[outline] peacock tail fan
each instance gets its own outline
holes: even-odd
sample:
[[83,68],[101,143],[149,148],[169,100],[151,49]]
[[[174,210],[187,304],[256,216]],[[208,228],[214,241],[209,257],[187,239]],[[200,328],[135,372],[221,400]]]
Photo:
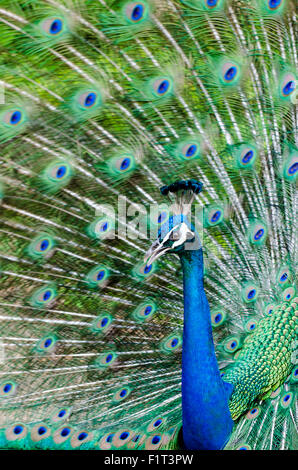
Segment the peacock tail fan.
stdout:
[[204,192],[194,195],[197,211],[193,217],[201,226],[205,264],[205,290],[209,301],[216,354],[223,378],[236,387],[229,407],[236,424],[226,449],[295,449],[295,385],[298,373],[294,334],[298,300],[294,274],[297,261],[297,196],[295,189],[298,165],[297,140],[297,46],[295,40],[295,2],[290,0],[186,0],[134,1],[2,0],[0,8],[0,139],[1,152],[0,195],[1,226],[0,303],[1,336],[0,347],[0,448],[21,449],[177,449],[181,424],[181,359],[183,324],[183,296],[182,275],[178,259],[168,256],[148,265],[142,261],[149,244],[149,231],[154,234],[170,215],[160,188],[179,180],[198,180],[204,184]]

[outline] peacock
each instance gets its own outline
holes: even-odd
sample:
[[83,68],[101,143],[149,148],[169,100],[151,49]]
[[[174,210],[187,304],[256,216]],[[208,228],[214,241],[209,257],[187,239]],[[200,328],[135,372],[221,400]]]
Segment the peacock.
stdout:
[[297,259],[297,107],[298,87],[295,1],[288,0],[0,0],[0,209],[1,219],[0,234],[0,448],[34,450],[157,450],[168,449],[289,450],[298,448],[296,387],[297,379],[297,296],[295,282]]

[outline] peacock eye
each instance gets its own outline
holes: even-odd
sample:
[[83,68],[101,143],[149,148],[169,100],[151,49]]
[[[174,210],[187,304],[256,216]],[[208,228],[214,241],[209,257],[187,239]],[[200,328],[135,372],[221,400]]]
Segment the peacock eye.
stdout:
[[98,100],[98,96],[96,92],[92,91],[88,91],[86,92],[81,94],[78,98],[79,104],[84,108],[90,108],[97,104]]
[[223,78],[226,83],[232,83],[234,79],[235,79],[238,73],[238,69],[236,65],[232,63],[226,62],[228,63],[225,63],[222,69],[222,72]]
[[298,165],[298,155],[296,151],[289,156],[289,158],[284,162],[283,167],[283,177],[289,181],[295,181],[296,177],[297,177]]
[[296,80],[294,74],[290,73],[286,73],[283,77],[283,78],[280,84],[280,90],[282,98],[287,98],[291,96],[289,95],[292,95],[296,88]]
[[272,10],[274,10],[280,7],[283,2],[283,0],[269,0],[268,3],[269,8]]
[[15,109],[17,110],[11,110],[5,113],[4,117],[3,118],[4,123],[11,126],[16,126],[21,123],[23,122],[23,114],[21,110]]
[[41,26],[44,32],[52,36],[56,36],[63,32],[64,28],[64,23],[62,19],[60,18],[49,18],[44,21],[43,21]]
[[146,4],[141,2],[133,2],[127,4],[124,11],[127,19],[134,24],[142,22],[143,20],[147,18],[148,14],[148,8]]
[[153,80],[152,85],[152,90],[154,95],[159,98],[164,97],[170,94],[172,90],[173,86],[172,81],[170,78],[164,77]]
[[206,0],[206,2],[205,2],[207,7],[211,9],[217,6],[218,2],[218,0]]

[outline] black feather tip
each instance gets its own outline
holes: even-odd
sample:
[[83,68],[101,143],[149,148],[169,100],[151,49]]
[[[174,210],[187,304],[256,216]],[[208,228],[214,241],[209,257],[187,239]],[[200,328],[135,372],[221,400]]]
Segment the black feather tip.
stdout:
[[189,180],[178,180],[170,185],[166,185],[160,188],[161,194],[166,196],[169,192],[174,193],[175,193],[181,190],[188,190],[192,191],[196,194],[198,194],[202,191],[203,187],[203,183],[193,179]]

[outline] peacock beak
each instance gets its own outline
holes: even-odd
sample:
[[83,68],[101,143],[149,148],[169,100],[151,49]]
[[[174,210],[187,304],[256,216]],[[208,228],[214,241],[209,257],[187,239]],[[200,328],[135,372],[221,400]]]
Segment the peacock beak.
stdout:
[[166,246],[164,246],[163,242],[159,242],[158,238],[151,246],[149,250],[147,252],[144,257],[144,261],[147,265],[151,265],[153,261],[157,260],[161,255],[168,251],[172,247]]

